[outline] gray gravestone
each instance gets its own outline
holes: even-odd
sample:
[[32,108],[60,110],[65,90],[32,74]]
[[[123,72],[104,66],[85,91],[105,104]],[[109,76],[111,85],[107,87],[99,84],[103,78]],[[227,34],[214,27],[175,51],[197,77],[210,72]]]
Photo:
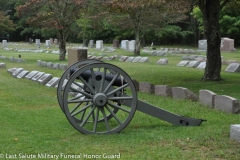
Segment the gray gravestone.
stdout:
[[30,79],[36,75],[39,71],[32,71],[26,75],[25,78]]
[[94,46],[94,40],[90,40],[89,43],[89,45],[92,49]]
[[196,67],[199,69],[205,69],[206,65],[206,62],[202,62]]
[[42,77],[40,76],[42,76],[46,73],[42,72],[39,72],[33,76],[31,80],[36,81],[40,78]]
[[29,72],[30,71],[24,70],[19,74],[18,74],[16,78],[24,78]]
[[231,125],[230,128],[230,138],[236,140],[238,142],[240,142],[240,124],[233,124],[235,125]]
[[50,48],[51,44],[50,40],[46,40],[45,43],[48,48],[49,46]]
[[224,95],[216,95],[214,102],[214,108],[220,110],[224,111],[228,113],[239,113],[240,109],[239,103],[238,100],[232,97]]
[[134,62],[138,62],[141,58],[142,57],[138,56],[136,57],[131,61]]
[[133,40],[129,41],[129,43],[128,50],[132,52],[135,50],[135,40]]
[[138,61],[144,63],[146,62],[149,62],[149,58],[147,57],[143,57]]
[[54,63],[53,65],[53,69],[59,69],[59,63]]
[[142,92],[153,94],[154,94],[155,90],[154,92],[155,88],[154,85],[147,82],[140,82],[139,85],[139,91]]
[[51,62],[47,62],[47,68],[53,68],[53,63]]
[[4,63],[0,63],[0,68],[6,68],[6,64]]
[[50,74],[44,74],[44,75],[40,77],[37,81],[41,84],[45,84],[44,85],[52,79],[52,75]]
[[195,68],[201,63],[198,61],[191,61],[185,66],[187,67],[191,67]]
[[156,63],[160,65],[164,65],[168,64],[168,59],[166,58],[162,58],[164,59],[161,59]]
[[6,71],[12,75],[17,69],[18,68],[16,68],[11,68]]
[[162,96],[166,96],[164,97],[170,96],[171,98],[172,94],[172,88],[166,85],[156,85],[155,88],[155,95]]
[[2,40],[2,44],[3,48],[6,48],[7,46],[7,40]]
[[135,57],[127,57],[129,58],[125,61],[127,62],[131,62],[134,58]]
[[129,41],[127,40],[122,40],[121,43],[121,48],[127,50],[128,50],[129,46]]
[[37,60],[37,65],[40,66],[41,66],[41,60]]
[[118,60],[121,61],[125,61],[130,57],[126,56],[123,56]]
[[182,99],[187,99],[195,101],[199,100],[198,99],[197,95],[196,95],[191,91],[186,88],[180,87],[172,87],[172,96],[173,98]]
[[65,70],[69,67],[68,66],[67,64],[60,64],[59,67],[59,69],[64,70]]
[[207,40],[199,40],[198,43],[198,49],[201,50],[207,50]]
[[176,66],[185,66],[190,62],[188,61],[184,61],[186,60],[182,61]]
[[57,85],[60,79],[61,78],[55,77],[51,79],[46,85],[48,87],[53,87]]
[[39,46],[40,46],[40,39],[35,39],[36,45]]
[[199,93],[199,100],[200,104],[205,105],[203,106],[208,106],[212,108],[214,108],[214,104],[215,96],[218,94],[215,94],[215,93],[208,90],[200,90]]
[[12,76],[17,77],[17,75],[21,73],[23,70],[23,68],[19,68],[15,70],[12,74]]
[[224,70],[227,72],[240,72],[240,64],[238,63],[232,63]]

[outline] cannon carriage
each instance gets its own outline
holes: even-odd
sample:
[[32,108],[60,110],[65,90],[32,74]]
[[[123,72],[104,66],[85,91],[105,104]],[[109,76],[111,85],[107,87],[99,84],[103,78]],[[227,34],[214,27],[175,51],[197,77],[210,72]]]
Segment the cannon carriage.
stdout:
[[117,66],[96,60],[84,60],[76,63],[69,67],[63,74],[58,84],[57,92],[57,96],[60,107],[68,120],[73,127],[80,132],[86,134],[104,134],[117,133],[124,129],[129,124],[133,117],[136,110],[171,123],[178,126],[199,126],[204,120],[202,119],[190,118],[178,115],[167,111],[137,99],[137,93],[133,81],[127,73]]

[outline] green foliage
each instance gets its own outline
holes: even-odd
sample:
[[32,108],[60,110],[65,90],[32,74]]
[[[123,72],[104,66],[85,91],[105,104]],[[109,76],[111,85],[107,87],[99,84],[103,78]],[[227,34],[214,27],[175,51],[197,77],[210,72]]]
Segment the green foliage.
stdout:
[[11,32],[15,30],[14,26],[15,27],[12,21],[12,20],[9,19],[9,16],[6,16],[4,12],[0,12],[0,34],[3,34]]
[[204,30],[203,21],[202,13],[199,7],[197,6],[195,6],[190,14],[196,19],[198,23],[198,27],[201,32],[202,34]]

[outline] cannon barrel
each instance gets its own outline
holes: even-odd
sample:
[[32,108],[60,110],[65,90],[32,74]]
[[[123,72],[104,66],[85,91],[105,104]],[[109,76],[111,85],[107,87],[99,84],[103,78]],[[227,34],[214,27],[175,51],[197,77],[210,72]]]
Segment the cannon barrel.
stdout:
[[[113,82],[113,86],[117,86],[119,87],[127,83],[126,82],[124,79],[124,77],[120,76],[121,77],[117,77],[115,81]],[[90,70],[88,70],[84,72],[79,75],[86,81],[88,81],[88,80],[92,75]],[[95,78],[98,82],[99,81],[102,79],[103,75],[103,73],[102,72],[94,71]],[[106,73],[105,77],[105,81],[106,80],[110,82],[115,76],[116,75],[112,74]],[[70,71],[70,75],[71,75],[78,69],[76,68],[71,68]]]

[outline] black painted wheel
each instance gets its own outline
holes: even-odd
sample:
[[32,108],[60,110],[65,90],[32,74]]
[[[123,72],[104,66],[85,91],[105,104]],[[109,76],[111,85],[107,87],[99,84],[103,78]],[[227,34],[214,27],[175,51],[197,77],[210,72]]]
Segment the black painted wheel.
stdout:
[[[127,126],[133,117],[136,110],[137,104],[137,93],[135,89],[134,85],[131,79],[126,72],[116,66],[110,64],[104,63],[92,63],[82,67],[72,74],[67,83],[64,89],[63,96],[63,109],[67,118],[73,127],[79,131],[85,134],[92,134],[90,133],[101,134],[115,133],[119,132]],[[123,105],[124,100],[132,101],[130,107]],[[72,93],[79,96],[72,97]],[[125,92],[127,92],[127,97],[125,93]],[[118,112],[114,112],[115,109]],[[113,118],[108,118],[111,116]]]

